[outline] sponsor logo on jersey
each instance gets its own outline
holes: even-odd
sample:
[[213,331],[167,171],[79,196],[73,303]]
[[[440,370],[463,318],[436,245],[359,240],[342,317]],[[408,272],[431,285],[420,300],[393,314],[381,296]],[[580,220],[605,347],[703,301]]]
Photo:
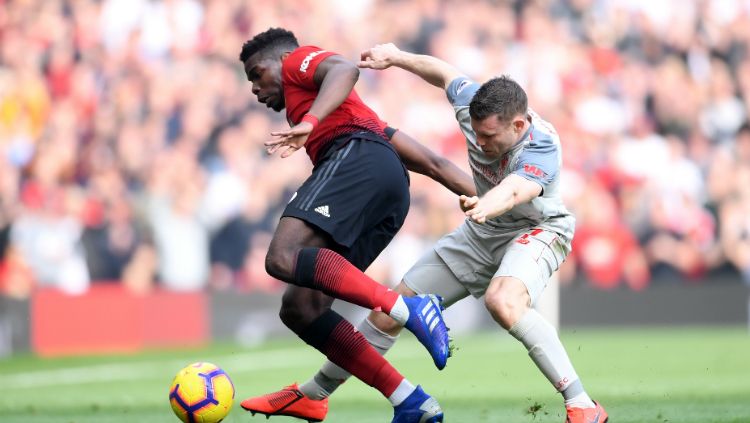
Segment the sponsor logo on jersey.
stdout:
[[312,59],[316,57],[318,55],[322,53],[326,52],[326,50],[320,50],[318,51],[312,52],[307,55],[301,63],[299,70],[303,73],[306,73]]
[[542,170],[537,167],[533,165],[528,164],[524,164],[524,172],[530,175],[534,175],[534,176],[542,178],[546,176],[546,175]]

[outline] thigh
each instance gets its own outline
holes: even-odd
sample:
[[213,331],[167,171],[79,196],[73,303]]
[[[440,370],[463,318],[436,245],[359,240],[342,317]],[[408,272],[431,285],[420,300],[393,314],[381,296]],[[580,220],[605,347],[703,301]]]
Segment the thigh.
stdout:
[[433,248],[431,249],[417,261],[403,277],[403,284],[417,294],[436,294],[443,297],[445,307],[447,307],[471,294],[456,276],[441,257],[437,255]]
[[271,276],[289,283],[294,283],[294,272],[297,254],[300,249],[305,247],[336,248],[337,246],[326,233],[302,220],[291,217],[282,217],[275,231],[266,256],[266,268]]
[[561,241],[556,233],[540,229],[532,229],[517,236],[507,249],[499,267],[494,277],[513,277],[523,282],[531,299],[531,304],[534,305],[541,295],[551,276],[559,267],[564,260],[566,254]]
[[296,247],[319,247],[323,248],[333,246],[334,242],[326,232],[320,230],[316,227],[301,219],[290,217],[282,217],[279,222],[275,231],[269,247],[269,251],[279,251],[287,249],[293,249],[296,255]]

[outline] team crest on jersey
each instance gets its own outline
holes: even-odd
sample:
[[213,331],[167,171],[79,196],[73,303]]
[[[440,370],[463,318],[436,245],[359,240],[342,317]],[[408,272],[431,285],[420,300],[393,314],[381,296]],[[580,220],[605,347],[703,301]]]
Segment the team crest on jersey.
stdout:
[[497,169],[491,165],[481,163],[477,161],[470,157],[469,163],[472,170],[475,175],[484,179],[490,183],[494,185],[498,185],[504,177],[504,169],[501,168]]

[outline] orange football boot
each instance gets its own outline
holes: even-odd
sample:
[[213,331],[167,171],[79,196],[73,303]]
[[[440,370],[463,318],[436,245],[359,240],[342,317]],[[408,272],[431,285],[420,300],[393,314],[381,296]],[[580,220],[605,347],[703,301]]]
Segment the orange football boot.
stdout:
[[608,414],[600,404],[595,401],[594,402],[596,406],[592,408],[578,408],[566,407],[567,413],[567,418],[565,423],[608,423]]
[[268,419],[271,416],[289,416],[305,420],[309,422],[320,422],[324,420],[328,411],[328,399],[318,400],[313,400],[306,397],[299,389],[298,384],[295,383],[286,387],[279,391],[261,396],[248,398],[241,402],[241,407],[255,415],[257,413],[264,414]]

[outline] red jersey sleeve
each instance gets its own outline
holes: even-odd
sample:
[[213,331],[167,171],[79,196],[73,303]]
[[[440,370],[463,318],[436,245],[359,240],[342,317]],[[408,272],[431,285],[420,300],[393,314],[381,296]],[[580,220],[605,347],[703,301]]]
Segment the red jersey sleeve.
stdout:
[[[314,103],[320,90],[314,83],[314,75],[320,63],[327,58],[336,54],[315,46],[304,46],[296,49],[287,56],[282,62],[282,84],[285,100],[286,116],[290,126],[298,124]],[[377,114],[363,103],[353,88],[345,100],[327,116],[320,120],[319,125],[312,131],[305,144],[305,148],[313,163],[316,164],[321,154],[332,141],[346,135],[364,131],[370,132],[382,138],[387,139],[384,132],[385,124],[379,118]]]
[[318,65],[326,58],[337,54],[315,46],[303,46],[296,49],[283,61],[282,70],[282,74],[285,81],[306,89],[318,90],[314,82],[314,75]]

